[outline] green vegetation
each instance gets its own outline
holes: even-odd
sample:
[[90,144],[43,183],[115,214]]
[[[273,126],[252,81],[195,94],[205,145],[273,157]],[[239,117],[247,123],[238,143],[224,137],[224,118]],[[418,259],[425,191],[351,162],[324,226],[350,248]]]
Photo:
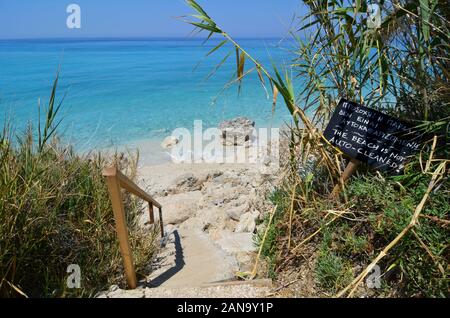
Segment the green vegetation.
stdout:
[[[88,297],[114,283],[124,285],[122,261],[116,237],[114,220],[107,189],[101,174],[103,167],[114,162],[132,178],[135,177],[137,157],[120,154],[109,156],[94,154],[87,156],[76,155],[70,147],[61,145],[55,134],[59,122],[55,122],[60,105],[55,105],[57,78],[54,84],[42,128],[39,122],[37,134],[31,127],[24,133],[17,134],[6,125],[0,137],[0,297]],[[141,206],[138,202],[125,194],[126,210],[132,248],[136,252],[135,259],[138,272],[147,264],[154,253],[156,233],[142,233],[137,224]],[[69,264],[78,264],[81,269],[81,289],[68,289],[66,283],[68,275],[66,271]]]
[[315,269],[315,273],[318,282],[320,286],[334,292],[344,287],[349,283],[350,283],[353,276],[352,270],[349,265],[344,263],[344,259],[336,255],[329,250],[327,246],[323,246],[325,247],[321,248]]
[[[293,124],[287,135],[289,158],[283,163],[286,177],[271,198],[277,209],[272,221],[269,214],[264,222],[269,226],[266,240],[257,239],[262,245],[262,257],[268,261],[270,276],[283,275],[306,263],[318,288],[313,292],[322,295],[353,296],[357,295],[380,296],[397,296],[448,297],[449,249],[450,237],[448,231],[450,207],[448,201],[450,194],[449,164],[450,160],[449,39],[450,27],[447,3],[437,0],[409,1],[380,1],[381,23],[373,28],[368,20],[368,1],[322,0],[303,0],[309,10],[308,15],[299,19],[291,34],[296,41],[296,56],[290,65],[274,66],[272,70],[266,68],[250,55],[193,0],[186,1],[196,13],[189,22],[198,29],[209,33],[208,38],[215,35],[225,38],[223,42],[210,52],[217,54],[228,42],[236,53],[236,70],[234,82],[240,84],[250,73],[256,73],[263,87],[271,87],[275,107],[280,94],[292,116]],[[393,176],[361,167],[345,187],[339,183],[339,177],[348,160],[339,150],[329,145],[322,134],[341,96],[392,115],[410,123],[424,135],[421,152],[410,159],[401,176]],[[368,289],[364,283],[374,265],[381,266],[381,289]],[[336,198],[330,195],[336,184],[342,188],[340,197]]]
[[286,208],[287,207],[282,205],[288,203],[280,199],[286,195],[280,190],[275,190],[271,195],[270,200],[279,204],[274,212],[271,222],[269,224],[270,216],[267,217],[264,221],[264,227],[267,228],[267,233],[265,237],[263,232],[258,232],[255,238],[255,242],[257,246],[261,246],[261,256],[265,258],[267,262],[268,269],[268,273],[269,277],[274,278],[276,277],[275,268],[277,260],[278,248],[276,242],[279,237],[283,236],[283,230],[276,226],[282,219]]

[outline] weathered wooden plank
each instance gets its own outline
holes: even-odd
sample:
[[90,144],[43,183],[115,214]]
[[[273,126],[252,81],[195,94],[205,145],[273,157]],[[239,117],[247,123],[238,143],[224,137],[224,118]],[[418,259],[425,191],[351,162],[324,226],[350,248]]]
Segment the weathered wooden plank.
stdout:
[[107,175],[106,179],[111,201],[116,225],[116,229],[117,235],[119,241],[119,245],[121,253],[123,259],[126,278],[128,285],[131,289],[135,289],[137,285],[137,281],[136,276],[131,249],[129,242],[128,232],[126,223],[125,212],[120,190],[120,186],[119,181],[116,175]]

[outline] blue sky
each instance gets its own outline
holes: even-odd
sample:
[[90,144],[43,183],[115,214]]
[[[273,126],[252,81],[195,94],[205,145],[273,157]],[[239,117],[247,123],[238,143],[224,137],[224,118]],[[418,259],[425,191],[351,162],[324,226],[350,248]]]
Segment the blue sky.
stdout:
[[[193,28],[174,18],[192,12],[185,4],[183,0],[48,0],[0,0],[0,39],[17,38],[87,37],[186,37]],[[285,35],[288,28],[294,12],[300,13],[300,0],[197,0],[223,29],[235,37],[277,37]],[[77,3],[81,8],[81,29],[67,29],[66,24],[67,15],[66,7],[72,3]]]

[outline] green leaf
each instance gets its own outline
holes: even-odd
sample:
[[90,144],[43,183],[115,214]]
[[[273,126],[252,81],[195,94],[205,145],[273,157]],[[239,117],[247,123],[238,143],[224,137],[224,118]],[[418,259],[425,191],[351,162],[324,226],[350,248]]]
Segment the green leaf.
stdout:
[[192,0],[186,0],[187,4],[195,10],[201,15],[209,19],[211,19],[210,18],[206,12],[203,9],[196,1]]
[[421,22],[422,28],[422,34],[424,38],[425,41],[429,41],[430,37],[430,27],[429,23],[430,23],[431,10],[429,0],[420,0],[420,13],[422,20],[422,24]]
[[224,40],[211,50],[208,52],[206,56],[209,56],[210,55],[219,49],[228,42],[227,38],[226,40]]
[[233,50],[231,50],[221,61],[211,72],[207,77],[207,79],[208,79],[214,75],[221,67],[227,60],[229,57],[233,52]]
[[220,33],[223,32],[219,29],[217,27],[205,24],[196,22],[188,22],[188,23],[197,27],[201,29],[210,31],[216,33]]

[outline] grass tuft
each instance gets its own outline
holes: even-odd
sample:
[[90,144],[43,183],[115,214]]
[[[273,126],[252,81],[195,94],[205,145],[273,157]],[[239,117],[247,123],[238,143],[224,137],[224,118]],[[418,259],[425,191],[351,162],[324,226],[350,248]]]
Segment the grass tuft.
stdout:
[[[84,157],[76,154],[70,146],[62,146],[55,134],[59,122],[55,123],[56,114],[60,106],[54,108],[57,80],[55,80],[43,128],[39,128],[37,142],[31,124],[26,132],[20,134],[10,130],[7,123],[0,137],[0,297],[91,297],[101,290],[107,289],[110,284],[118,284],[125,288],[122,260],[116,237],[114,219],[106,185],[102,175],[102,169],[113,162],[132,179],[136,176],[137,156],[121,154],[103,155],[97,152]],[[139,227],[138,220],[142,206],[139,201],[124,193],[124,197],[131,242],[138,273],[144,270],[154,254],[156,233],[146,233]],[[81,289],[67,289],[67,267],[71,264],[78,264],[81,270]]]

